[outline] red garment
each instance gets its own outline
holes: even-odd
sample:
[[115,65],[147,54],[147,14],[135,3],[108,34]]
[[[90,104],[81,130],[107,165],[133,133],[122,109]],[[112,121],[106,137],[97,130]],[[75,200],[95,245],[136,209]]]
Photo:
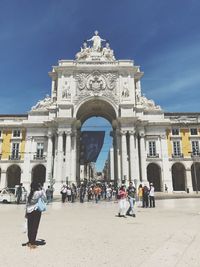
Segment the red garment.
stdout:
[[119,193],[118,193],[120,197],[120,199],[123,199],[127,197],[127,195],[126,191],[122,190],[119,190]]

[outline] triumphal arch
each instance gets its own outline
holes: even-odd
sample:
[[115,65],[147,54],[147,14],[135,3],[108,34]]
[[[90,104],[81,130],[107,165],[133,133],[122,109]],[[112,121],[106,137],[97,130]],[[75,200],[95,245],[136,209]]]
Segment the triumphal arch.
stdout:
[[32,122],[32,126],[27,124],[27,142],[31,141],[33,135],[34,127],[38,127],[41,120],[42,124],[41,131],[45,128],[47,139],[47,149],[46,182],[51,176],[55,181],[55,185],[60,183],[66,180],[75,183],[80,182],[80,171],[81,167],[80,158],[80,130],[83,123],[92,116],[100,116],[106,118],[112,126],[113,146],[112,155],[113,175],[114,181],[119,184],[130,180],[139,179],[143,181],[147,181],[146,167],[146,158],[143,157],[145,149],[145,132],[144,128],[148,123],[147,117],[151,118],[152,116],[162,120],[164,111],[151,100],[142,95],[140,80],[143,75],[139,67],[135,65],[133,60],[117,60],[113,51],[108,42],[101,38],[96,30],[94,36],[83,43],[81,49],[75,56],[75,60],[60,60],[57,66],[53,66],[52,71],[48,73],[52,80],[51,95],[40,101],[35,105],[29,113],[28,121]]
[[[118,185],[133,180],[135,184],[153,182],[156,191],[174,191],[191,192],[200,190],[200,129],[199,125],[200,113],[189,113],[165,112],[151,100],[147,99],[142,92],[140,81],[143,75],[139,67],[131,60],[119,60],[108,42],[99,36],[97,30],[93,36],[84,42],[80,50],[76,54],[73,60],[60,60],[57,65],[53,67],[49,75],[51,79],[51,93],[37,103],[27,114],[13,115],[0,115],[0,189],[6,186],[13,187],[22,182],[27,189],[32,181],[37,180],[46,188],[50,183],[58,194],[63,183],[74,183],[79,184],[84,178],[88,179],[89,167],[95,169],[95,158],[101,144],[93,142],[94,132],[84,131],[85,121],[91,117],[102,117],[109,121],[111,126],[111,134],[113,143],[110,149],[103,172],[107,175],[106,181],[111,181]],[[95,136],[100,140],[104,132],[96,131]],[[92,157],[86,159],[86,154]]]

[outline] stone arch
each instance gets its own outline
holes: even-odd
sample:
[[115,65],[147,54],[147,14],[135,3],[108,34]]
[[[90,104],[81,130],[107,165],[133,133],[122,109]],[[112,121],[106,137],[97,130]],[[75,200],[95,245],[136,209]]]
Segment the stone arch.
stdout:
[[103,117],[112,123],[112,121],[116,119],[116,116],[117,112],[116,108],[113,104],[112,101],[102,98],[100,99],[88,98],[90,99],[85,100],[77,107],[76,112],[76,118],[82,122],[80,123],[82,123],[89,118],[93,116],[99,116]]
[[[77,146],[78,147],[77,152],[77,165],[76,172],[77,182],[80,183],[80,179],[83,179],[83,177],[80,177],[80,173],[84,172],[82,168],[80,172],[80,166],[84,164],[82,160],[82,154],[81,147],[82,147],[80,142],[81,138],[81,134],[82,126],[86,120],[91,118],[94,117],[101,117],[107,120],[111,125],[111,130],[113,127],[113,131],[118,127],[116,119],[117,115],[116,108],[111,100],[106,99],[102,97],[100,97],[97,99],[93,97],[89,97],[80,103],[76,110],[75,114],[77,121]],[[117,177],[117,163],[114,163],[114,177]],[[115,139],[115,134],[113,134],[111,138]],[[115,155],[113,156],[116,157]],[[115,154],[115,150],[114,153]]]
[[45,182],[46,176],[46,167],[44,165],[40,164],[36,165],[32,168],[32,181],[40,183],[42,186]]
[[181,163],[174,163],[172,167],[172,179],[173,187],[173,191],[186,191],[186,173],[185,166]]
[[15,187],[15,186],[20,184],[21,180],[21,169],[18,165],[14,164],[10,166],[7,169],[6,175],[7,179],[7,186],[10,187]]
[[191,167],[191,171],[192,181],[193,191],[200,191],[200,163],[198,162],[194,162],[196,163],[193,163]]
[[161,169],[159,165],[155,163],[150,163],[149,165],[148,163],[147,170],[147,179],[149,183],[153,183],[154,187],[155,187],[155,191],[161,191]]

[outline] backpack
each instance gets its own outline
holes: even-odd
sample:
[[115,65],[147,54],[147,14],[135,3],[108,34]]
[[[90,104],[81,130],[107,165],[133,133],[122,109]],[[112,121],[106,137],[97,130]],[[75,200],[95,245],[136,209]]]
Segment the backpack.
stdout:
[[37,205],[37,210],[41,212],[46,211],[46,204],[43,198],[40,197],[38,200]]

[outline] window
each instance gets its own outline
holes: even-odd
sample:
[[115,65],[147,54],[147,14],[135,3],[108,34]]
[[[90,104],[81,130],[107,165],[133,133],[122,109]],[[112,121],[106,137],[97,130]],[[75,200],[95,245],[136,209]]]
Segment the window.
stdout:
[[149,156],[156,156],[156,142],[154,141],[149,141]]
[[11,155],[12,159],[18,159],[19,157],[19,143],[13,143],[12,146],[12,154]]
[[190,134],[193,135],[198,135],[197,128],[191,128],[190,130]]
[[43,157],[44,149],[44,144],[42,143],[37,143],[37,147],[36,156],[38,158],[42,158]]
[[172,131],[172,135],[179,135],[179,129],[177,128],[173,128]]
[[13,137],[20,137],[20,130],[13,130]]
[[199,142],[197,141],[192,141],[192,155],[199,155]]
[[174,156],[181,156],[180,141],[173,141],[173,152]]

